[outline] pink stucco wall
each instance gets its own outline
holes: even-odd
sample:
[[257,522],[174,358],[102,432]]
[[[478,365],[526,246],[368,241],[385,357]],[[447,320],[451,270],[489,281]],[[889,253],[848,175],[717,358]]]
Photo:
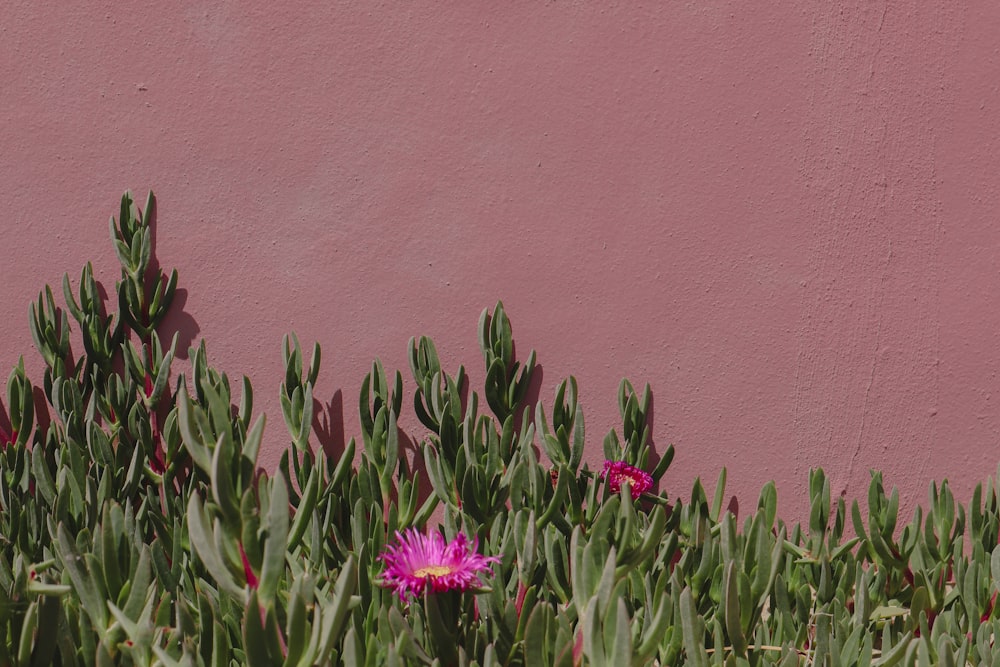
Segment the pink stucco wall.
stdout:
[[[656,447],[678,446],[665,487],[684,494],[698,474],[711,486],[723,465],[743,506],[751,506],[762,483],[774,477],[785,513],[802,512],[808,468],[825,466],[837,494],[862,495],[870,467],[881,467],[910,503],[922,500],[929,480],[950,477],[963,499],[997,464],[1000,401],[1000,236],[997,176],[1000,172],[1000,4],[943,0],[748,3],[737,1],[631,3],[527,2],[504,3],[178,2],[135,11],[108,2],[48,3],[14,0],[0,16],[0,304],[0,376],[24,353],[39,380],[26,322],[28,300],[92,258],[98,277],[111,285],[116,277],[106,223],[123,189],[156,190],[159,202],[158,257],[181,274],[180,312],[171,323],[195,341],[205,337],[213,363],[233,375],[248,374],[269,417],[267,463],[286,440],[276,397],[281,374],[280,338],[288,330],[323,345],[326,358],[317,395],[356,433],[356,393],[373,357],[406,372],[405,346],[410,335],[431,335],[450,370],[465,362],[476,386],[483,378],[474,325],[482,308],[504,299],[522,352],[536,348],[543,368],[542,399],[571,372],[580,380],[593,462],[605,432],[617,424],[616,389],[621,376],[654,386]],[[424,432],[409,412],[402,426],[418,441]]]

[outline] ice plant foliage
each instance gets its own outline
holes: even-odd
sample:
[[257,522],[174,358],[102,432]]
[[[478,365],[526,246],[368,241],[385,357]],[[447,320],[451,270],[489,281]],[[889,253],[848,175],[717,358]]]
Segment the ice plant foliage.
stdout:
[[[1000,664],[1000,485],[994,477],[975,489],[968,506],[956,502],[946,482],[931,485],[927,507],[904,524],[898,492],[887,493],[874,472],[865,507],[837,496],[821,470],[810,471],[808,524],[788,525],[778,516],[776,486],[765,484],[753,512],[740,522],[727,510],[724,469],[711,498],[697,479],[688,499],[653,490],[671,463],[674,448],[652,451],[651,391],[623,380],[617,393],[622,425],[604,436],[604,466],[593,471],[582,459],[599,444],[586,431],[575,378],[560,383],[551,402],[531,396],[536,354],[518,360],[504,305],[483,311],[477,330],[486,373],[480,394],[470,388],[464,367],[449,376],[429,338],[411,339],[407,350],[416,393],[405,398],[401,372],[389,375],[376,359],[360,391],[360,434],[339,451],[325,452],[333,415],[313,412],[327,401],[315,391],[321,356],[318,344],[307,357],[294,333],[284,340],[280,407],[289,439],[277,467],[258,469],[265,420],[253,410],[253,389],[210,366],[205,344],[187,351],[186,374],[171,372],[179,332],[165,331],[177,272],[163,273],[153,257],[153,197],[141,215],[128,193],[109,229],[122,276],[114,286],[98,284],[88,264],[75,286],[64,277],[61,305],[47,286],[30,308],[29,329],[46,368],[35,386],[19,361],[0,400],[0,665],[281,667],[406,665],[471,667],[728,665],[796,667],[809,664],[854,667]],[[404,457],[399,437],[404,397],[422,425],[419,462]]]
[[632,499],[650,490],[654,483],[651,475],[638,468],[621,461],[605,461],[602,477],[606,478],[609,489],[613,493],[620,493],[623,484],[627,483]]
[[470,547],[464,533],[459,532],[452,541],[446,543],[442,535],[435,531],[426,536],[417,530],[410,529],[395,533],[396,543],[388,545],[380,558],[385,565],[382,581],[382,585],[395,591],[402,601],[421,596],[425,589],[435,593],[452,590],[464,591],[481,586],[480,574],[491,574],[491,564],[499,562],[499,557],[487,557],[477,553],[478,542],[474,541]]

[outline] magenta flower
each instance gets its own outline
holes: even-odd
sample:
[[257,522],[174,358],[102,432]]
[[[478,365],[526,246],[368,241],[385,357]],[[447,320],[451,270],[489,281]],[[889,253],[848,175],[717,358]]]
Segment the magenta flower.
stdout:
[[469,549],[465,535],[461,532],[448,544],[437,531],[426,536],[414,529],[407,529],[403,533],[395,532],[397,544],[389,544],[379,557],[386,565],[380,585],[394,589],[404,603],[409,595],[420,597],[426,588],[435,593],[451,590],[465,591],[472,587],[480,585],[479,572],[491,573],[491,564],[499,561],[499,557],[486,557],[476,552],[478,540]]
[[608,486],[611,492],[620,494],[622,485],[627,482],[629,486],[630,497],[634,498],[649,490],[653,485],[653,479],[648,473],[623,461],[613,461],[607,460],[604,465],[602,477],[607,479]]

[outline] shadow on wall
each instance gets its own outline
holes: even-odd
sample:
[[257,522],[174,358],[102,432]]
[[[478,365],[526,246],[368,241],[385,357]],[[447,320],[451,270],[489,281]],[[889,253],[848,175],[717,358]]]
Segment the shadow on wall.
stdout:
[[[189,360],[189,350],[200,329],[194,318],[184,310],[188,296],[188,291],[183,288],[177,288],[174,293],[172,302],[163,320],[157,330],[163,343],[167,343],[177,336],[177,346],[175,352],[177,359]],[[157,219],[158,208],[155,198],[150,198],[150,204],[145,212],[146,221],[150,230],[151,252],[149,265],[147,270],[149,275],[159,277],[164,275],[157,253],[158,224]],[[98,283],[102,290],[102,296],[107,297],[102,284]]]
[[412,478],[415,474],[420,474],[420,483],[418,487],[417,507],[422,507],[433,492],[422,449],[413,437],[399,429],[398,433],[400,445],[401,458],[405,460]]
[[176,359],[189,360],[189,350],[201,329],[196,321],[188,312],[184,311],[188,296],[188,290],[179,287],[175,292],[171,307],[158,330],[162,336],[161,340],[166,341],[172,340],[173,335],[177,334],[177,347],[175,353]]
[[[541,389],[544,377],[544,368],[542,364],[536,362],[522,402],[515,414],[515,424],[519,426],[521,424],[525,414],[529,415],[529,420],[533,422],[537,407],[540,400]],[[534,446],[536,456],[541,455],[536,445]]]
[[[661,463],[664,453],[657,445],[654,430],[656,405],[655,393],[650,387],[648,408],[644,425],[647,434],[647,443],[649,447],[649,459],[646,466],[647,472],[655,470]],[[737,496],[732,494],[726,502],[724,492],[725,476],[720,476],[719,481],[723,487],[720,491],[724,494],[720,500],[725,503],[724,508],[720,502],[720,507],[729,512],[738,520],[740,504]],[[656,482],[651,492],[659,496],[663,491],[663,479],[669,469],[669,461],[668,468]],[[719,489],[714,489],[715,493],[720,493]],[[672,460],[673,453],[669,452]]]
[[317,398],[313,398],[313,430],[322,449],[327,457],[338,461],[346,449],[344,426],[343,393],[341,389],[337,389],[328,403],[324,404]]

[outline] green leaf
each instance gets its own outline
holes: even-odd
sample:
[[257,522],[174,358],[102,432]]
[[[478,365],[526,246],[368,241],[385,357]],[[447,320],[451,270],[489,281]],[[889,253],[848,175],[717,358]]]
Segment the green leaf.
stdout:
[[658,596],[652,596],[658,603],[652,619],[644,629],[641,636],[639,645],[635,650],[635,662],[639,664],[646,664],[656,652],[665,635],[671,619],[671,599],[660,591]]
[[551,653],[546,650],[550,645],[549,635],[555,632],[550,630],[553,620],[552,609],[548,603],[543,602],[536,605],[529,615],[525,630],[524,649],[524,665],[545,665],[551,662]]
[[233,465],[233,442],[228,433],[223,433],[218,439],[213,452],[210,477],[212,495],[222,512],[227,522],[231,525],[238,525],[240,521],[239,495],[232,479]]
[[286,632],[287,650],[283,663],[284,667],[293,667],[299,664],[300,659],[306,651],[308,643],[308,622],[306,604],[299,584],[302,580],[297,580],[289,597],[287,608]]
[[324,610],[322,634],[323,647],[317,658],[317,662],[321,664],[325,663],[336,642],[340,639],[350,610],[357,604],[357,600],[353,597],[358,581],[358,570],[354,555],[350,555],[343,565],[334,585],[332,598]]
[[34,642],[35,631],[38,625],[39,607],[39,602],[37,601],[28,605],[20,626],[21,635],[17,653],[18,661],[22,664],[26,664],[30,661]]
[[879,659],[873,663],[873,667],[891,667],[901,661],[907,653],[911,644],[912,634],[908,632],[893,645],[891,649],[885,651]]
[[193,406],[182,379],[177,394],[177,422],[182,438],[182,442],[195,463],[201,470],[210,475],[212,471],[212,455],[210,449],[202,440],[196,421],[200,408]]
[[718,479],[713,502],[711,512],[711,516],[716,523],[721,520],[723,504],[724,502],[727,474],[725,466],[720,472]]
[[611,665],[630,665],[633,658],[632,636],[630,628],[631,619],[623,598],[618,597],[617,604],[613,608],[615,612],[615,624],[614,641],[612,649],[609,653],[612,660]]
[[96,577],[89,573],[83,563],[84,559],[78,552],[64,524],[60,523],[57,528],[58,539],[56,545],[56,550],[70,579],[73,588],[83,605],[95,628],[100,631],[107,627],[108,612],[105,603],[106,597],[106,591],[102,590]]
[[290,553],[297,548],[306,529],[314,517],[314,512],[319,495],[319,486],[323,468],[314,465],[310,473],[304,488],[289,531],[287,548]]
[[37,492],[41,495],[45,503],[50,507],[54,507],[57,493],[54,480],[48,467],[43,451],[33,452],[31,459],[33,477]]
[[741,623],[741,616],[740,597],[737,584],[738,578],[736,574],[736,563],[733,559],[726,563],[724,570],[723,597],[723,608],[726,631],[729,637],[735,655],[742,657],[746,655],[747,643]]
[[246,600],[246,593],[244,587],[236,583],[234,576],[223,562],[223,555],[216,549],[216,541],[208,531],[205,521],[202,504],[197,494],[192,494],[188,503],[187,514],[190,540],[195,551],[220,587],[237,600]]
[[266,415],[262,414],[258,418],[254,423],[246,437],[242,447],[242,456],[252,467],[256,466],[259,450],[262,442],[263,432],[266,422]]
[[258,591],[258,596],[262,604],[268,607],[272,605],[279,581],[286,569],[285,564],[287,542],[289,526],[289,509],[288,492],[282,475],[277,475],[270,481],[271,489],[269,507],[265,523],[262,527],[265,534],[263,560]]
[[696,667],[709,667],[708,659],[705,651],[704,638],[704,624],[701,618],[697,613],[695,609],[690,588],[685,587],[680,596],[680,616],[685,652],[690,663]]
[[257,591],[251,591],[247,605],[247,609],[243,619],[242,632],[248,667],[271,667],[282,664],[283,657],[279,654],[274,654],[272,650],[272,642],[268,640],[267,633],[261,618],[263,612],[257,597]]

